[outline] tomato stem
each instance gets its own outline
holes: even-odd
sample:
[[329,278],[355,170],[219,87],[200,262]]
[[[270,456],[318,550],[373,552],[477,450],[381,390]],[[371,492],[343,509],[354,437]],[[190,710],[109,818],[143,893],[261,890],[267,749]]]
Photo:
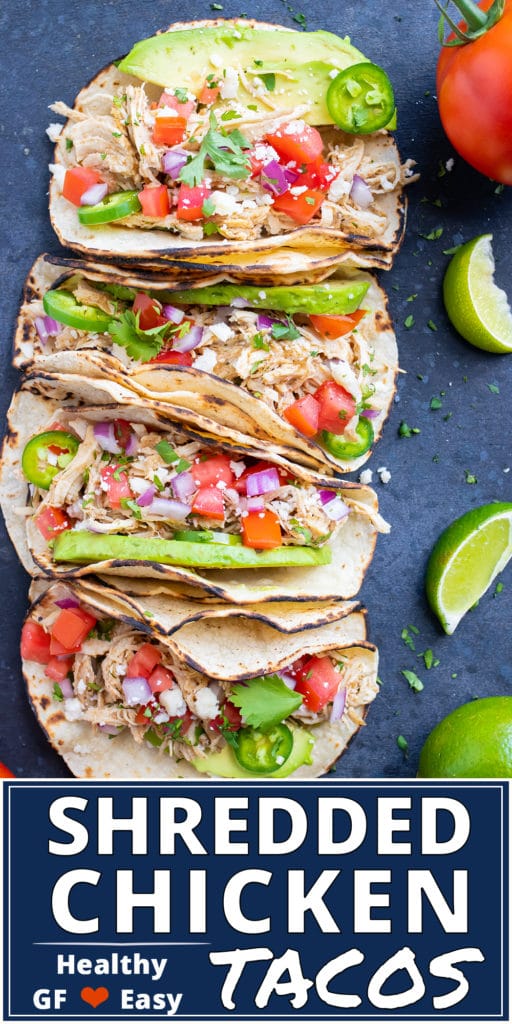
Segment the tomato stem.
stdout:
[[[503,14],[505,6],[505,0],[493,0],[492,4],[487,11],[483,11],[474,0],[450,0],[463,16],[466,24],[461,23],[457,24],[448,13],[449,0],[444,4],[439,0],[433,0],[441,13],[438,32],[441,45],[450,47],[467,44],[483,35],[497,23]],[[454,32],[454,37],[444,38],[445,21]]]
[[478,5],[472,0],[452,0],[452,1],[464,18],[470,30],[480,29],[487,26],[488,17],[487,12],[482,11]]

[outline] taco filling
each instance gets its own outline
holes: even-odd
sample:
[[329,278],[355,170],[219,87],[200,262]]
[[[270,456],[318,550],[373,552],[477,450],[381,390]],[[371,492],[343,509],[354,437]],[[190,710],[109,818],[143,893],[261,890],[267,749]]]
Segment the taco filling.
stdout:
[[[93,229],[112,222],[129,228],[164,229],[192,242],[211,237],[240,242],[285,234],[305,225],[346,233],[369,245],[387,234],[389,212],[381,200],[391,193],[399,193],[411,171],[409,165],[401,166],[392,145],[375,150],[375,132],[389,124],[395,111],[392,87],[385,73],[353,50],[348,57],[346,42],[333,36],[339,46],[329,62],[315,60],[315,47],[323,33],[310,33],[311,48],[298,65],[288,61],[287,43],[297,47],[295,33],[283,33],[279,42],[268,33],[270,47],[283,47],[283,54],[269,71],[255,49],[244,52],[249,28],[228,23],[212,43],[206,28],[199,44],[197,31],[170,33],[138,45],[148,46],[149,62],[139,63],[136,46],[117,71],[110,108],[102,101],[92,112],[57,102],[50,109],[68,119],[63,139],[59,139],[56,164],[50,165],[63,198],[76,207],[80,223]],[[162,45],[161,38],[167,39],[166,74],[173,84],[155,85],[161,75],[153,75],[152,54]],[[175,56],[179,44],[188,56],[180,64]],[[349,74],[339,69],[349,62]]]
[[374,439],[372,420],[382,415],[389,400],[389,383],[381,381],[374,363],[376,353],[375,312],[364,308],[364,298],[370,283],[363,278],[290,288],[223,285],[163,294],[139,291],[120,286],[89,282],[81,275],[72,275],[58,288],[48,290],[41,301],[30,301],[24,309],[30,317],[43,354],[82,350],[100,350],[114,355],[127,370],[136,371],[144,366],[177,366],[207,372],[247,391],[304,437],[312,439],[337,459],[354,459],[368,452]]
[[214,680],[191,668],[165,645],[145,638],[131,627],[81,605],[71,591],[59,586],[50,601],[37,606],[22,628],[21,653],[23,660],[43,666],[46,679],[53,683],[53,700],[68,722],[84,722],[108,737],[114,745],[118,736],[128,733],[136,744],[149,744],[164,756],[187,760],[200,771],[225,770],[226,762],[254,775],[288,775],[303,764],[311,764],[316,729],[324,723],[341,723],[344,718],[359,726],[363,724],[363,706],[373,700],[378,690],[371,667],[358,657],[357,647],[330,650],[320,655],[304,655],[278,671],[240,682]]
[[218,446],[209,447],[174,428],[153,429],[143,424],[122,420],[94,421],[80,409],[60,409],[47,429],[29,440],[22,454],[22,470],[30,486],[30,506],[20,513],[29,516],[48,545],[55,561],[87,563],[112,558],[158,561],[176,565],[237,568],[260,566],[320,565],[330,562],[329,540],[350,517],[351,511],[335,482],[325,488],[303,481],[281,466],[255,457],[227,453]]

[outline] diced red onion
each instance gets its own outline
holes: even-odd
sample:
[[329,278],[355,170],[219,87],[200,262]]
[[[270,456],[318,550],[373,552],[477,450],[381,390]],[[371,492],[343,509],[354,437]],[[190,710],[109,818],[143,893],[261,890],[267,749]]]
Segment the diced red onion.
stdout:
[[108,192],[108,185],[105,183],[97,183],[92,186],[81,196],[80,203],[81,206],[88,205],[95,205],[103,200],[106,196]]
[[94,424],[94,435],[103,451],[118,455],[123,452],[115,437],[113,422],[99,422]]
[[298,171],[292,170],[291,168],[285,167],[284,172],[285,177],[289,185],[292,186],[300,175]]
[[163,306],[162,311],[162,315],[168,320],[177,325],[181,323],[185,315],[183,310],[178,309],[178,308],[168,304]]
[[126,704],[129,706],[145,705],[152,699],[152,692],[150,687],[146,678],[142,677],[125,677],[123,681],[122,686]]
[[350,194],[350,198],[362,209],[367,209],[373,201],[373,195],[368,185],[364,179],[356,173],[353,178]]
[[68,678],[65,678],[59,683],[63,697],[66,698],[73,698],[74,696],[73,686]]
[[285,171],[276,160],[271,160],[262,168],[260,181],[264,189],[277,197],[289,190],[290,185],[286,177]]
[[349,507],[338,497],[336,497],[326,505],[325,509],[327,517],[335,522],[340,521],[348,516],[350,512]]
[[156,493],[157,489],[155,485],[150,485],[149,488],[142,493],[137,500],[137,505],[143,507],[147,506],[151,504]]
[[72,597],[63,598],[54,602],[56,606],[62,609],[67,609],[75,607],[79,607],[79,601]]
[[189,352],[200,344],[203,334],[203,328],[198,325],[194,325],[184,334],[182,338],[176,337],[173,340],[173,350],[183,353]]
[[379,414],[379,410],[373,409],[366,409],[361,412],[361,415],[365,418],[369,419],[373,419],[377,418]]
[[61,328],[61,326],[55,319],[48,316],[36,317],[34,323],[40,340],[43,345],[45,344],[50,336],[58,334]]
[[260,511],[264,511],[264,503],[262,495],[255,495],[247,498],[247,509],[249,512]]
[[125,451],[126,456],[130,457],[134,456],[137,452],[138,448],[138,437],[133,430],[131,431],[129,440],[126,446]]
[[280,487],[280,481],[278,471],[274,468],[258,471],[248,475],[246,491],[248,497],[264,494],[276,490]]
[[330,722],[338,721],[342,716],[344,711],[346,698],[346,692],[344,688],[340,688],[334,698],[330,718]]
[[179,149],[172,149],[165,152],[162,157],[162,169],[165,174],[176,180],[187,161],[189,155],[184,150],[177,148]]
[[257,324],[258,330],[265,328],[271,328],[274,324],[279,323],[279,320],[271,317],[267,314],[259,313],[257,319]]
[[152,502],[149,508],[150,512],[174,521],[184,521],[191,511],[191,506],[181,502],[170,499],[156,497]]
[[319,490],[319,494],[322,504],[324,505],[332,501],[336,496],[336,492],[332,490]]
[[190,471],[184,471],[172,479],[171,484],[172,489],[175,496],[179,501],[184,502],[194,494],[197,488]]
[[285,671],[275,673],[289,689],[295,690],[297,680],[289,673]]
[[118,735],[120,730],[118,726],[111,725],[107,724],[102,724],[98,726],[99,731],[107,735],[113,736]]

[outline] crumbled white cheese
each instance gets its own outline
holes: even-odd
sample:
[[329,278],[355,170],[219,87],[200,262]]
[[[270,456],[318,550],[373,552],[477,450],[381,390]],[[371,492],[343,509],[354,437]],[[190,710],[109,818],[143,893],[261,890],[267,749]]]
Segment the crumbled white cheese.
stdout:
[[125,676],[126,675],[127,667],[127,663],[121,663],[116,666],[116,668],[117,676],[120,678]]
[[79,694],[83,694],[86,690],[87,689],[86,682],[83,680],[79,680],[76,684],[76,689]]
[[344,195],[350,194],[351,184],[343,178],[339,173],[330,186],[328,194],[329,199],[334,202],[338,202]]
[[290,193],[295,196],[299,196],[305,192],[306,190],[307,192],[307,186],[295,186],[289,189]]
[[362,391],[361,386],[355,373],[350,364],[343,360],[339,359],[334,359],[330,361],[330,370],[335,381],[349,392],[357,403],[362,402]]
[[130,476],[130,487],[132,491],[139,495],[143,494],[151,485],[149,481],[143,478],[132,476]]
[[266,292],[262,290],[260,292],[259,290],[258,296],[261,300],[265,300],[266,298]]
[[279,158],[277,152],[271,145],[264,143],[257,143],[253,150],[254,159],[259,163],[265,164],[273,160],[279,161]]
[[215,352],[211,349],[205,348],[201,354],[194,360],[193,365],[195,369],[210,373],[212,372],[217,362],[217,358]]
[[66,718],[70,722],[78,720],[83,717],[82,707],[79,700],[76,698],[66,698],[64,701],[64,714]]
[[207,686],[200,689],[195,696],[195,709],[197,714],[200,718],[209,720],[215,718],[219,712],[219,704],[218,699],[215,693],[211,688]]
[[328,77],[332,79],[336,78],[339,73],[339,69],[335,68],[333,68],[328,72]]
[[161,724],[169,721],[169,715],[163,710],[153,716],[153,720],[155,724]]
[[59,123],[50,123],[46,130],[46,133],[51,142],[55,143],[61,134],[63,129],[64,125]]
[[49,164],[49,169],[52,174],[58,188],[62,193],[66,171],[65,167],[59,164]]
[[373,474],[371,469],[364,469],[360,474],[359,478],[359,482],[364,485],[369,485],[372,481]]
[[241,461],[230,461],[229,465],[236,479],[237,479],[242,475],[246,468],[245,462]]
[[215,335],[215,337],[221,341],[226,341],[233,337],[235,332],[230,328],[228,324],[221,322],[222,323],[214,324],[210,325],[210,329],[211,333]]
[[214,214],[221,216],[228,216],[232,214],[237,210],[238,205],[234,196],[220,191],[214,191],[209,198],[214,202]]
[[239,78],[237,70],[229,65],[225,70],[223,80],[220,87],[220,96],[224,99],[233,99],[237,96]]
[[160,693],[159,698],[160,704],[163,706],[170,717],[180,716],[186,713],[187,706],[180,689],[176,685],[170,689]]
[[281,130],[283,134],[288,135],[295,135],[299,136],[304,133],[306,129],[306,125],[303,119],[296,119],[291,121],[285,126]]
[[454,166],[455,161],[454,158],[449,158],[445,163],[446,170],[450,173],[452,170]]
[[383,484],[387,484],[391,479],[391,474],[386,467],[379,467],[377,470],[380,480]]

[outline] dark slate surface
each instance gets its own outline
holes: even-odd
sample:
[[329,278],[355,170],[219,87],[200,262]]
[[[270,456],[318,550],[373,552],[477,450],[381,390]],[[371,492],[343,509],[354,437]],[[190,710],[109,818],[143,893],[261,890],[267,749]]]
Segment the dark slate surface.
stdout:
[[[450,638],[444,636],[425,604],[422,578],[428,553],[442,528],[470,507],[512,495],[511,478],[505,471],[512,465],[507,410],[512,365],[510,358],[483,354],[464,343],[449,327],[440,298],[440,285],[447,258],[442,251],[482,232],[493,231],[498,283],[509,284],[512,259],[507,247],[511,210],[511,193],[496,194],[495,185],[456,159],[452,173],[443,173],[445,161],[454,156],[440,126],[435,100],[436,10],[421,0],[395,0],[390,6],[367,0],[340,4],[332,0],[296,8],[277,0],[257,0],[246,8],[243,0],[224,0],[224,16],[250,15],[296,27],[292,14],[306,13],[309,29],[324,28],[351,35],[356,45],[389,71],[396,89],[399,112],[398,140],[403,154],[416,159],[422,180],[411,188],[408,236],[393,271],[383,276],[397,328],[403,369],[396,404],[370,467],[387,466],[393,477],[387,486],[376,483],[383,514],[393,525],[391,537],[381,539],[361,595],[369,610],[371,637],[380,647],[382,688],[363,730],[339,765],[339,774],[349,777],[415,776],[421,744],[434,724],[451,709],[472,697],[511,693],[510,624],[512,608],[512,577],[509,569],[503,575],[504,590],[497,596],[487,595]],[[71,103],[78,90],[99,68],[127,50],[138,39],[175,20],[209,17],[210,3],[192,0],[187,5],[159,0],[141,6],[130,0],[66,0],[20,0],[4,5],[0,23],[5,49],[4,97],[1,117],[3,180],[0,257],[3,301],[1,338],[3,369],[0,399],[3,415],[18,377],[9,367],[11,336],[23,279],[34,258],[42,251],[60,252],[50,229],[46,210],[47,168],[51,150],[44,130],[51,119],[47,105],[59,97]],[[1,553],[2,671],[3,695],[0,723],[0,757],[20,776],[48,777],[68,774],[58,757],[50,750],[26,702],[18,659],[19,630],[25,607],[27,581],[3,532]],[[422,694],[411,692],[400,670],[415,669],[425,684]],[[403,644],[401,630],[411,624],[419,630],[415,653]],[[441,664],[427,672],[417,653],[431,646]],[[410,439],[397,437],[401,419],[422,431]],[[405,760],[395,741],[400,733],[408,739],[410,755]],[[430,399],[445,391],[441,410],[430,411]],[[431,242],[421,237],[442,226],[442,237]],[[478,478],[476,484],[465,483],[466,469]],[[415,326],[405,330],[404,319],[412,313]],[[487,384],[498,384],[500,394],[491,393]]]

